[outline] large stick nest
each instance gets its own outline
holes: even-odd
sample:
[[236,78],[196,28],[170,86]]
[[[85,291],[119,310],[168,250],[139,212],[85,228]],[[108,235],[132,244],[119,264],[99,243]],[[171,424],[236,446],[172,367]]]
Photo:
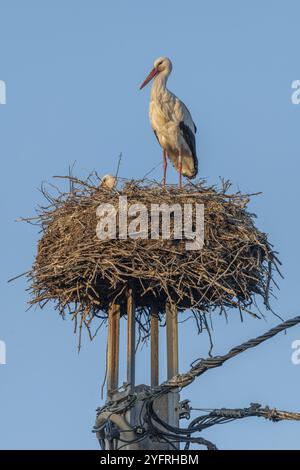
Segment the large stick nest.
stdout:
[[[48,202],[46,207],[39,208],[35,222],[41,225],[42,237],[39,242],[35,261],[29,276],[32,297],[30,303],[43,306],[50,300],[54,300],[61,315],[68,313],[88,326],[95,316],[105,319],[110,301],[121,304],[121,312],[125,313],[128,287],[133,289],[137,311],[146,318],[150,307],[154,304],[160,313],[164,312],[167,301],[175,303],[180,310],[191,309],[200,319],[207,313],[216,310],[221,313],[232,307],[257,315],[256,298],[260,297],[269,309],[270,282],[278,261],[265,234],[256,228],[253,222],[255,216],[246,210],[251,195],[228,194],[230,184],[222,182],[221,188],[209,187],[203,182],[188,184],[181,190],[174,186],[164,187],[152,181],[119,181],[119,190],[107,190],[99,187],[100,181],[96,174],[84,181],[69,176],[70,187],[66,193],[60,191],[53,196],[43,188],[43,193]],[[186,250],[186,240],[117,239],[100,240],[96,234],[97,217],[96,210],[101,203],[109,203],[118,208],[120,195],[127,196],[128,204],[141,203],[149,208],[151,203],[181,204],[192,203],[204,204],[205,218],[205,228],[204,247],[200,250]]]

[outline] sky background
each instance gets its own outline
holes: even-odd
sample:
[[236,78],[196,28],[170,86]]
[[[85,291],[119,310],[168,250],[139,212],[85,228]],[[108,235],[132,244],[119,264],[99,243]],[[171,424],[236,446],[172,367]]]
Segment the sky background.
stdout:
[[[151,130],[148,119],[149,87],[139,92],[138,87],[150,70],[156,56],[167,55],[174,63],[168,86],[188,105],[198,129],[197,140],[200,175],[217,184],[220,176],[231,180],[234,188],[246,192],[264,192],[249,205],[258,216],[257,225],[270,235],[283,263],[284,280],[278,279],[280,290],[272,306],[285,319],[299,315],[299,205],[300,142],[299,135],[300,107],[291,103],[291,82],[300,78],[299,53],[300,1],[252,0],[162,0],[140,1],[94,0],[0,0],[0,80],[5,80],[7,88],[7,104],[0,105],[1,195],[1,298],[0,337],[7,345],[7,365],[0,365],[0,449],[98,449],[98,443],[91,430],[94,423],[96,407],[102,404],[100,392],[105,366],[106,327],[91,344],[86,336],[80,356],[71,321],[62,321],[51,304],[42,311],[38,309],[26,312],[28,296],[26,278],[7,285],[8,279],[29,269],[34,258],[39,233],[35,226],[14,222],[19,216],[33,216],[35,207],[42,201],[38,188],[42,181],[51,181],[52,175],[66,175],[69,166],[76,161],[75,174],[82,178],[95,168],[101,174],[116,171],[118,153],[124,153],[119,176],[140,178],[161,161],[161,151]],[[291,364],[292,341],[300,338],[300,326],[295,328],[207,373],[182,392],[181,397],[191,399],[192,406],[201,408],[242,407],[257,402],[281,409],[300,411],[299,394],[300,366]],[[202,434],[222,449],[300,449],[300,424],[295,422],[270,423],[258,417],[215,427]],[[222,354],[240,342],[262,333],[280,321],[267,311],[265,321],[247,318],[241,323],[237,312],[231,311],[227,324],[223,317],[214,316],[214,354]],[[195,358],[207,356],[208,340],[206,333],[198,336],[193,321],[180,326],[180,371],[184,372]],[[144,348],[137,356],[137,383],[149,383],[149,348]],[[168,182],[177,182],[177,174],[169,167]],[[151,176],[161,178],[162,169],[158,168]]]

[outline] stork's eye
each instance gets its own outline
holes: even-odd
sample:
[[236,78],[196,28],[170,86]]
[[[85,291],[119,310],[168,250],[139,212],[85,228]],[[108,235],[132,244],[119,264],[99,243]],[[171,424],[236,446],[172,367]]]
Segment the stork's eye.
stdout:
[[157,65],[157,67],[161,65],[163,62],[164,61],[160,61]]

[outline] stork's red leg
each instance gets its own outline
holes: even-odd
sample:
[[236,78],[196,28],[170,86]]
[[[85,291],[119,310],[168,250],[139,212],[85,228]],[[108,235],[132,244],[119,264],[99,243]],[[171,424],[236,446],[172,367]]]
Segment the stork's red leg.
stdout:
[[165,187],[166,181],[166,177],[167,163],[167,159],[166,152],[167,151],[163,150],[163,184]]
[[182,158],[180,154],[179,156],[179,186],[181,190],[182,188]]

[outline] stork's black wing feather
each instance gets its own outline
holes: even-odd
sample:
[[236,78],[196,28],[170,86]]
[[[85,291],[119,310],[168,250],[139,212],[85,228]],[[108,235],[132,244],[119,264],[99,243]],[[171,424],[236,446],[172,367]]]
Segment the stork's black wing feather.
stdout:
[[182,121],[180,121],[179,126],[182,134],[186,142],[189,147],[192,154],[195,159],[196,157],[196,147],[195,136],[191,129]]
[[[180,121],[179,126],[179,127],[184,138],[190,150],[193,157],[194,162],[195,174],[196,175],[198,171],[198,161],[196,153],[196,145],[195,136],[190,127],[185,124],[184,121]],[[196,133],[196,128],[195,131]]]

